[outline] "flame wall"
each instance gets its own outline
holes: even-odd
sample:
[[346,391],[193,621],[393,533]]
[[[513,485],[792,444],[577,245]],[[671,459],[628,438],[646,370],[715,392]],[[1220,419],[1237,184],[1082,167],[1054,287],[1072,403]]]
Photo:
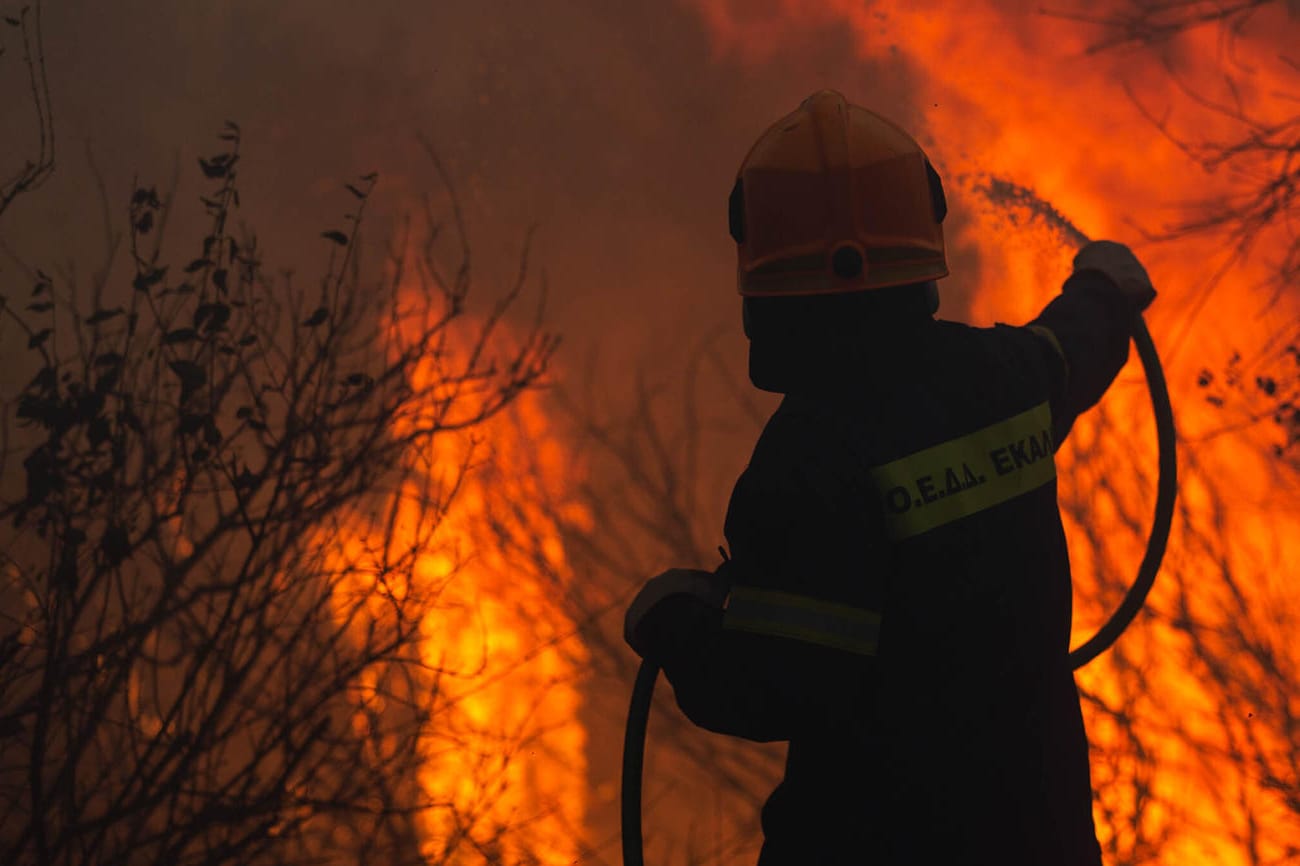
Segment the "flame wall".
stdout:
[[[578,640],[572,613],[573,574],[561,539],[562,528],[591,528],[593,518],[572,494],[582,469],[548,417],[541,392],[527,391],[482,421],[464,425],[495,400],[490,369],[508,354],[512,336],[499,328],[478,359],[472,336],[485,328],[482,319],[459,317],[414,370],[411,386],[431,399],[395,420],[393,435],[406,436],[414,429],[444,428],[408,455],[401,480],[370,514],[353,513],[329,544],[338,552],[332,567],[348,572],[353,591],[369,598],[369,617],[354,624],[363,639],[376,622],[391,628],[398,607],[417,622],[416,665],[402,669],[403,688],[384,687],[369,670],[358,687],[357,730],[385,746],[380,728],[388,700],[423,715],[414,780],[422,803],[416,822],[420,852],[427,863],[460,866],[503,864],[558,866],[577,862],[588,841],[587,733],[580,720],[589,653]],[[415,335],[443,314],[430,308],[400,319]],[[430,292],[406,289],[401,300],[406,309],[430,303]]]

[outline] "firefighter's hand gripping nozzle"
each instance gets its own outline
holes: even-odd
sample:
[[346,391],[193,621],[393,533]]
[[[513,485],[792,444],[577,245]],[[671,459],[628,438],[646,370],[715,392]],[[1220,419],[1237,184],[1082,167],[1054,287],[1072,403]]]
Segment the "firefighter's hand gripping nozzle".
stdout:
[[655,683],[660,669],[655,650],[664,640],[663,630],[670,627],[681,604],[721,609],[729,589],[724,568],[714,573],[691,569],[670,569],[647,581],[625,613],[624,640],[643,658],[635,682],[625,735],[622,771],[622,831],[624,862],[628,864],[643,864],[640,797],[646,732]]
[[651,658],[656,634],[666,624],[662,621],[671,614],[671,606],[674,601],[698,604],[721,609],[729,589],[725,580],[720,574],[691,569],[674,568],[661,573],[648,581],[637,595],[626,612],[624,624],[624,640],[642,658]]

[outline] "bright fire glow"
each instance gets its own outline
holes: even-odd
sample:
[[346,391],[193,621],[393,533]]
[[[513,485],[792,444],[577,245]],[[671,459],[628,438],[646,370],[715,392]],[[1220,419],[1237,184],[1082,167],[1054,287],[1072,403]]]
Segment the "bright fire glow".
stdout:
[[[431,805],[419,818],[422,852],[430,862],[457,864],[515,863],[554,866],[578,861],[587,807],[586,733],[579,720],[581,700],[577,681],[588,659],[564,604],[571,576],[557,526],[590,526],[588,513],[565,496],[576,474],[572,454],[559,442],[545,415],[539,393],[527,391],[502,412],[464,431],[438,433],[429,450],[411,456],[408,476],[390,503],[392,518],[354,521],[354,537],[337,539],[360,584],[369,580],[379,550],[394,559],[409,554],[408,567],[386,576],[383,590],[403,596],[420,614],[418,654],[429,670],[419,688],[433,697],[417,783]],[[417,391],[460,367],[468,353],[448,348],[421,361],[413,379]],[[396,432],[433,420],[440,410],[433,404],[398,422]],[[368,584],[376,620],[389,615],[380,591]],[[362,700],[370,710],[384,699],[363,685]],[[458,397],[462,410],[475,407],[474,386]],[[472,332],[476,324],[467,317],[452,324],[457,331]]]
[[[1234,62],[1213,25],[1186,32],[1169,50],[1084,51],[1101,31],[1034,11],[1044,3],[822,0],[693,0],[710,31],[718,62],[777,63],[799,36],[848,26],[861,57],[903,65],[915,84],[912,116],[895,118],[914,131],[948,182],[953,215],[948,244],[977,248],[982,264],[969,317],[975,324],[1027,320],[1053,295],[1069,268],[1070,253],[1057,235],[992,208],[973,191],[980,177],[996,176],[1030,188],[1091,235],[1132,243],[1147,264],[1161,296],[1146,317],[1166,364],[1182,439],[1181,506],[1166,564],[1145,614],[1122,640],[1122,655],[1111,654],[1080,673],[1094,754],[1095,815],[1108,862],[1204,864],[1283,862],[1300,850],[1295,720],[1299,718],[1300,596],[1281,579],[1300,555],[1294,499],[1268,451],[1270,433],[1258,427],[1222,434],[1231,417],[1207,404],[1194,379],[1201,368],[1221,365],[1233,347],[1249,353],[1296,316],[1296,298],[1251,291],[1270,275],[1270,237],[1259,237],[1259,253],[1211,290],[1209,277],[1231,252],[1203,237],[1145,245],[1137,226],[1158,231],[1179,217],[1178,206],[1228,194],[1247,179],[1228,171],[1206,172],[1155,127],[1154,117],[1192,141],[1233,141],[1244,134],[1239,122],[1193,103],[1161,63],[1169,59],[1187,91],[1231,104],[1222,71],[1235,70],[1243,111],[1267,123],[1295,116],[1298,75],[1279,56],[1296,57],[1297,23],[1282,3],[1268,4],[1243,38]],[[1061,457],[1062,492],[1077,587],[1075,642],[1095,630],[1137,568],[1153,501],[1154,436],[1139,367],[1133,360],[1098,411],[1082,419]],[[869,81],[825,81],[868,107],[877,102]],[[1095,3],[1085,11],[1100,18],[1119,3]],[[1239,646],[1243,629],[1255,637],[1249,653]]]

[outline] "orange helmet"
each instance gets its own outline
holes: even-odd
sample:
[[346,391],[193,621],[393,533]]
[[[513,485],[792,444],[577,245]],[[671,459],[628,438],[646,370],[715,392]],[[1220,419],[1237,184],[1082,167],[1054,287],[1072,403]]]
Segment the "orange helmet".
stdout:
[[729,202],[730,231],[738,246],[738,286],[741,295],[752,297],[850,293],[936,279],[948,275],[941,223],[947,211],[941,181],[917,142],[887,118],[848,102],[838,91],[822,90],[805,99],[798,109],[771,126],[756,142],[741,165]]

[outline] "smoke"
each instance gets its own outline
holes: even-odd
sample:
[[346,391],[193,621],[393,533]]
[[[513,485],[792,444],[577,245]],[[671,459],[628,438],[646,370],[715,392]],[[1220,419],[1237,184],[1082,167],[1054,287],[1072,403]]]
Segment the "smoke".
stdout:
[[[913,120],[906,67],[857,58],[851,32],[835,22],[799,30],[761,69],[716,56],[702,21],[687,5],[563,2],[435,3],[404,0],[362,11],[341,2],[178,4],[130,0],[114,4],[51,4],[46,11],[47,54],[62,149],[54,181],[1,228],[6,244],[29,261],[92,259],[102,254],[104,218],[88,154],[104,177],[107,217],[118,220],[134,180],[166,187],[179,166],[179,216],[198,211],[194,167],[225,119],[237,120],[245,132],[244,216],[259,232],[274,266],[296,268],[306,276],[323,255],[316,237],[347,204],[340,184],[372,169],[381,175],[371,236],[377,239],[438,183],[415,138],[427,134],[446,162],[469,215],[476,270],[487,286],[507,281],[528,226],[538,225],[536,259],[546,271],[555,322],[574,345],[600,334],[642,350],[652,344],[685,351],[677,333],[737,322],[732,248],[726,234],[725,199],[741,156],[765,126],[817,87],[839,86],[904,122]],[[9,101],[4,116],[21,116],[22,102]]]

